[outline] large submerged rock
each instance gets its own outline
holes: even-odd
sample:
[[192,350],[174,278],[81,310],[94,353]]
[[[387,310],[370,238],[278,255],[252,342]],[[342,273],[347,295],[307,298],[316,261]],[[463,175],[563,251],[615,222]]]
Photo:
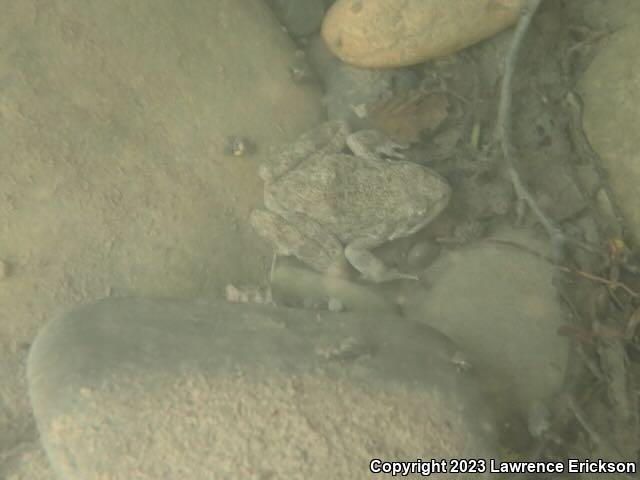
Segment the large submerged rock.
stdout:
[[185,303],[131,298],[106,300],[80,308],[48,325],[36,339],[28,361],[28,378],[32,404],[45,448],[57,474],[66,480],[190,478],[195,479],[291,478],[295,479],[370,478],[369,461],[374,458],[399,459],[466,457],[487,459],[496,455],[494,422],[472,374],[459,369],[454,360],[458,349],[446,337],[431,328],[390,316],[320,313],[311,311],[224,303]]
[[[568,354],[568,342],[556,332],[565,323],[565,314],[552,282],[554,271],[553,266],[542,258],[547,254],[548,242],[538,240],[526,231],[503,229],[492,236],[508,243],[480,243],[444,253],[426,272],[431,284],[428,291],[421,294],[407,306],[409,315],[445,333],[472,355],[480,372],[486,376],[486,387],[509,409],[525,413],[538,402],[548,401],[561,388]],[[540,258],[529,251],[540,252]]]

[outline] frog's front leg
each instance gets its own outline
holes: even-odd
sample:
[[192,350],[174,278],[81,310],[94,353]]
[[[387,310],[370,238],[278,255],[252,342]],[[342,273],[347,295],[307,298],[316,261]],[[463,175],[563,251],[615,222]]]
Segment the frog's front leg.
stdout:
[[388,281],[401,279],[418,280],[417,276],[403,273],[394,268],[389,268],[378,258],[373,254],[370,250],[378,245],[379,242],[373,242],[367,238],[362,239],[357,239],[349,243],[345,248],[344,255],[352,266],[362,274],[363,279],[377,283]]
[[370,129],[368,130],[363,130],[352,133],[346,138],[346,143],[350,150],[357,156],[372,159],[379,159],[383,157],[395,158],[400,159],[404,158],[402,151],[408,149],[409,145],[400,144],[394,141],[389,137],[383,133],[377,130]]
[[286,218],[267,210],[258,209],[251,213],[250,222],[256,232],[273,244],[278,254],[295,256],[303,262],[319,272],[339,275],[344,274],[345,263],[342,244],[339,239],[325,229],[321,225],[304,215],[296,213],[288,214]]

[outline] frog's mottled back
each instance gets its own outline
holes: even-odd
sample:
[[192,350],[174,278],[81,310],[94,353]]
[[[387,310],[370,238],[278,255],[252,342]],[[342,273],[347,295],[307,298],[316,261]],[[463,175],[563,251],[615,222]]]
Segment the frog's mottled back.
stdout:
[[434,172],[420,165],[403,161],[372,160],[343,154],[335,154],[314,158],[304,163],[284,177],[265,193],[265,201],[269,196],[268,207],[283,215],[288,211],[304,214],[332,231],[344,243],[363,235],[378,237],[380,243],[411,234],[424,226],[439,214],[447,204],[450,196],[450,187],[444,179]]

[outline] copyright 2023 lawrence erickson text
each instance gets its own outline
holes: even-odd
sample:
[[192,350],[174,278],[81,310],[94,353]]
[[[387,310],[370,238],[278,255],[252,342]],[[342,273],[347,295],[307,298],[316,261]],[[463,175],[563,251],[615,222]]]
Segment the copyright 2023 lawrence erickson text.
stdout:
[[501,461],[494,459],[466,459],[462,458],[444,459],[417,459],[413,461],[390,461],[374,458],[369,463],[369,468],[372,473],[384,474],[394,476],[407,476],[411,474],[419,474],[426,477],[435,474],[445,473],[462,474],[476,474],[493,473],[497,474],[530,473],[579,473],[586,474],[609,473],[634,474],[638,471],[636,462],[609,461],[598,459],[583,459],[571,458],[564,461]]

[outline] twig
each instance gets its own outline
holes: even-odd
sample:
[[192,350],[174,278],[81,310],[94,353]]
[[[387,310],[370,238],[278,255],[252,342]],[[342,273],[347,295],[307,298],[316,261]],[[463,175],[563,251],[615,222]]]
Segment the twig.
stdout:
[[507,172],[512,182],[520,204],[524,203],[528,206],[548,233],[554,247],[560,248],[564,243],[564,237],[562,233],[539,207],[531,194],[523,184],[514,163],[514,148],[510,140],[511,122],[512,84],[518,53],[524,36],[527,31],[532,18],[540,4],[542,0],[530,0],[525,7],[516,27],[510,47],[505,57],[504,70],[500,94],[495,134],[495,140],[500,144],[507,168]]
[[640,297],[640,293],[634,290],[622,282],[616,281],[594,274],[573,268],[554,262],[554,258],[552,258],[539,252],[534,249],[513,241],[493,238],[484,239],[485,242],[515,248],[547,262],[560,271],[582,277],[597,283],[603,284],[613,291],[618,288],[622,289],[629,295],[634,298]]
[[603,453],[612,458],[623,459],[624,457],[620,451],[596,430],[589,422],[585,413],[577,403],[572,395],[567,395],[566,400],[566,405],[570,411],[571,411],[578,422],[591,438],[596,445],[598,445]]
[[566,273],[570,273],[587,279],[595,282],[600,283],[605,285],[612,290],[619,288],[623,290],[633,298],[638,298],[640,294],[629,287],[623,283],[610,280],[606,278],[586,272],[579,270],[574,269],[564,266],[560,265],[556,265],[556,268]]

